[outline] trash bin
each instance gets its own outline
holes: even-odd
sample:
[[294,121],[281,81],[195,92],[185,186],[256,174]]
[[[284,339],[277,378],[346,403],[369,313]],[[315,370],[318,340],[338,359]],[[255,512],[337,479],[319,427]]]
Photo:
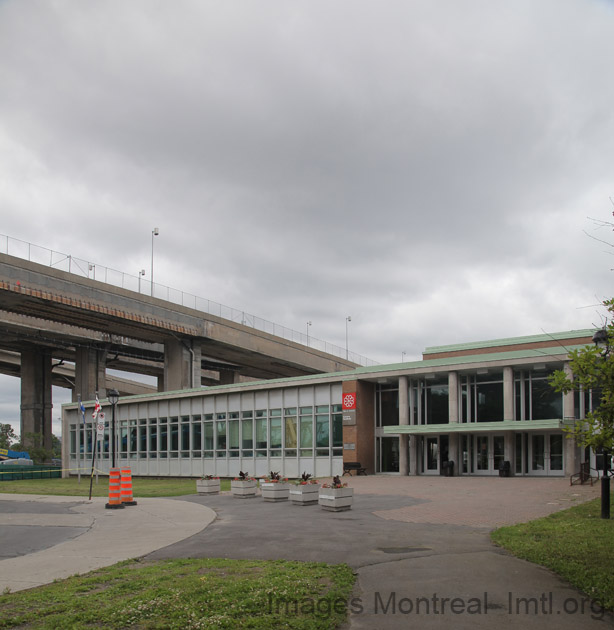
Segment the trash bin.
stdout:
[[445,476],[450,477],[454,476],[454,463],[453,461],[449,461],[448,460],[446,469]]
[[511,468],[510,463],[508,460],[506,460],[499,463],[499,476],[502,477],[509,477]]

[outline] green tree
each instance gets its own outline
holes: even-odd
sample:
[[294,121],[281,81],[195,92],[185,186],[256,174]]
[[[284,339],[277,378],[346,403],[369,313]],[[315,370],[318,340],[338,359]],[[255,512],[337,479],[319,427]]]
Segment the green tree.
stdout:
[[[572,428],[566,430],[569,438],[575,438],[578,444],[589,447],[594,450],[603,449],[607,452],[614,451],[614,354],[610,351],[614,349],[614,319],[604,328],[603,347],[594,345],[570,352],[570,366],[573,373],[572,379],[562,370],[554,372],[550,379],[550,383],[556,391],[566,393],[582,389],[587,392],[591,389],[600,402],[583,420],[577,420]],[[610,315],[614,315],[614,298],[603,302]]]
[[27,451],[34,463],[42,463],[53,458],[53,451],[43,447],[43,437],[42,433],[33,433],[29,432],[24,435],[21,443],[14,445],[15,450]]
[[18,437],[14,431],[11,425],[7,423],[8,424],[0,424],[0,448],[7,449],[11,448],[12,443],[18,439]]
[[[549,377],[550,383],[558,392],[568,393],[582,389],[586,392],[592,391],[593,400],[598,400],[598,404],[593,404],[593,410],[587,413],[585,419],[576,420],[573,427],[565,429],[568,438],[574,438],[580,446],[589,447],[598,453],[603,453],[604,467],[609,455],[614,449],[614,353],[614,319],[614,298],[602,302],[609,314],[609,322],[602,331],[597,331],[595,338],[600,343],[571,351],[569,355],[572,378],[562,370],[556,371]],[[609,519],[609,478],[605,474],[602,483],[602,516]]]

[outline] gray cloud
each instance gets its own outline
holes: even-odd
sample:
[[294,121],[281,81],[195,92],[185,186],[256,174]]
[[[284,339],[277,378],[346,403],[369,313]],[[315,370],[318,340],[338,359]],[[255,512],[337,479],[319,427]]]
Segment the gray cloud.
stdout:
[[3,2],[0,6],[0,196],[5,233],[133,274],[150,267],[152,227],[161,227],[155,243],[155,280],[247,311],[302,331],[311,319],[311,334],[344,346],[345,317],[351,313],[351,348],[380,361],[396,361],[403,350],[414,357],[427,345],[589,326],[596,317],[586,307],[611,293],[611,252],[582,234],[593,227],[586,217],[609,218],[611,210],[614,121],[611,74],[613,11],[611,2],[572,0],[456,3],[347,1],[343,2],[193,2]]

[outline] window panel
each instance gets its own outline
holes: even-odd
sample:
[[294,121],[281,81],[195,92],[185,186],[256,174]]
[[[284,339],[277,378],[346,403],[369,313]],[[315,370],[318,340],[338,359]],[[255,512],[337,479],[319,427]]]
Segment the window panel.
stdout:
[[302,416],[300,420],[300,444],[301,448],[313,448],[313,416]]
[[329,438],[330,434],[329,423],[329,415],[316,415],[316,447],[327,447],[330,445]]

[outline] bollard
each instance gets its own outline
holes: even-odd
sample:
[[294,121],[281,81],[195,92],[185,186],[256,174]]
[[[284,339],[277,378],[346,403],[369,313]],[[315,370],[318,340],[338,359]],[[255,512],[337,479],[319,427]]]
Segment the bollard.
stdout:
[[108,509],[112,509],[125,508],[121,501],[120,490],[120,470],[117,468],[112,468],[109,473],[109,501],[104,507]]
[[131,468],[121,468],[121,501],[122,505],[129,505],[127,506],[137,505],[137,502],[133,498]]

